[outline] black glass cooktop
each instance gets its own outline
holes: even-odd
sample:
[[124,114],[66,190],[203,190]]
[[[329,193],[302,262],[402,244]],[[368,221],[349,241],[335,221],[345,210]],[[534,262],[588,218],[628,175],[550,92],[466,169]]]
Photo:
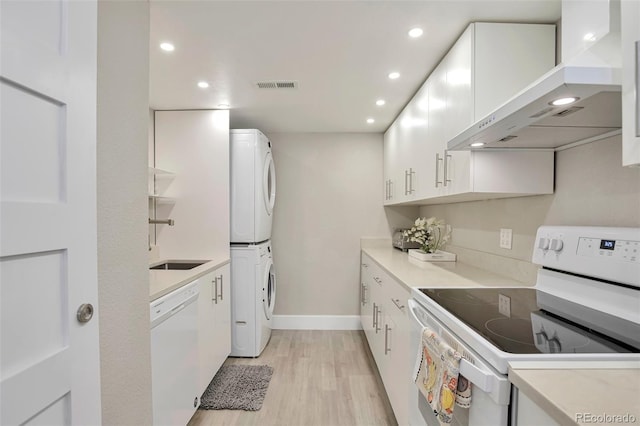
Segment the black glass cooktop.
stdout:
[[[631,344],[613,338],[615,331],[607,332],[617,328],[616,319],[612,319],[571,302],[557,298],[531,288],[474,288],[470,289],[419,289],[422,293],[470,327],[502,351],[517,354],[554,353],[568,352],[579,353],[640,352],[636,345],[630,345],[640,339],[640,330],[634,329],[638,336],[632,336]],[[590,322],[593,317],[597,321]]]

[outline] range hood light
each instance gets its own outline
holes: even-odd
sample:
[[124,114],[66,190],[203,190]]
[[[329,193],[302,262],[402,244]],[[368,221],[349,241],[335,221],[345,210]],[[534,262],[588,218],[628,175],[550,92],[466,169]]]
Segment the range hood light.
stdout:
[[476,143],[472,143],[470,146],[475,148],[484,146],[486,144],[482,142],[474,142]]
[[579,100],[581,98],[577,97],[563,97],[565,98],[560,98],[553,101],[549,103],[550,105],[557,106],[562,106],[570,104],[575,102]]

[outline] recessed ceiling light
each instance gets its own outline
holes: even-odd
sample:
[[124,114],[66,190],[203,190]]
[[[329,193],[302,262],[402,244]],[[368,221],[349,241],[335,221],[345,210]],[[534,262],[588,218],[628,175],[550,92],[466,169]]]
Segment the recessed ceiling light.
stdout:
[[230,105],[225,103],[220,103],[222,104],[218,104],[218,107],[222,109],[228,109]]
[[423,34],[423,30],[420,28],[416,28],[418,27],[411,29],[408,33],[409,36],[413,38],[415,38],[419,37]]
[[400,77],[400,73],[398,72],[390,72],[388,76],[389,79],[396,79]]
[[472,147],[481,147],[485,145],[485,143],[481,142],[476,142],[469,145]]
[[580,99],[579,97],[567,97],[563,98],[560,98],[553,101],[549,103],[550,105],[557,106],[561,106],[573,103]]
[[382,99],[378,99],[377,101],[376,99],[376,105],[378,106],[382,106],[386,104],[386,101]]
[[366,122],[369,124],[371,124],[375,122],[376,121],[372,118],[367,118]]
[[203,88],[207,88],[209,87],[209,83],[208,83],[204,81],[201,81],[197,83],[198,87],[202,88],[205,89]]
[[160,44],[160,48],[165,51],[170,52],[174,51],[175,50],[175,46],[172,43],[164,42]]
[[596,38],[595,34],[591,33],[588,33],[584,35],[583,40],[586,41],[592,42],[596,40]]

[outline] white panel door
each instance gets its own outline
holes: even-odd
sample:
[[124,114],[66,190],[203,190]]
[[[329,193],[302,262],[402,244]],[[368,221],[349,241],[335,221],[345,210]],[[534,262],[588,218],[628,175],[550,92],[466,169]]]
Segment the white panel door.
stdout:
[[95,1],[4,1],[0,2],[1,29],[0,94],[0,203],[0,424],[95,425],[101,423],[99,370],[98,316],[95,310],[89,322],[79,322],[77,313],[81,304],[89,304],[97,311],[96,184],[96,68],[97,10]]

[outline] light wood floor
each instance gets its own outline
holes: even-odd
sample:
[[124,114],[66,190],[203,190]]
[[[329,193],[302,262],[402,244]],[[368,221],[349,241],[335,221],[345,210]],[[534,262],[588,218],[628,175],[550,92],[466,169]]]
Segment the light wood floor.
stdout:
[[242,358],[228,358],[226,364],[270,365],[275,369],[261,410],[254,412],[234,410],[198,410],[187,426],[224,425],[288,425],[295,426],[310,425],[319,426],[358,425],[397,425],[396,421],[362,331],[312,331],[274,330],[270,342],[258,359]]

